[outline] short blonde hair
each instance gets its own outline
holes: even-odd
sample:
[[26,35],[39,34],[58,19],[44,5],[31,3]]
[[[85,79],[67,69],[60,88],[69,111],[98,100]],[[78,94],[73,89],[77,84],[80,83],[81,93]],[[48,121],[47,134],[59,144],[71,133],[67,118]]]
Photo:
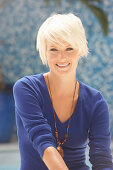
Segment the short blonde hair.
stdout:
[[71,13],[67,14],[55,14],[46,19],[46,20],[41,26],[39,29],[37,36],[37,40],[36,45],[37,50],[39,50],[39,54],[43,64],[47,65],[46,51],[47,47],[47,41],[51,41],[55,42],[60,43],[60,42],[59,38],[67,42],[71,45],[74,47],[72,48],[77,48],[80,54],[80,56],[87,56],[88,54],[87,39],[86,41],[85,31],[84,29],[81,21],[80,18]]

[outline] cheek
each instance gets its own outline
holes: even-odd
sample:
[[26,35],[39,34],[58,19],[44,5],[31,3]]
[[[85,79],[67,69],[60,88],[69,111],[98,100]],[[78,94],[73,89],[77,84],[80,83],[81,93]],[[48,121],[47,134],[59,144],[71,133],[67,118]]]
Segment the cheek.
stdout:
[[75,51],[73,55],[76,59],[77,62],[79,60],[79,56],[80,56],[78,51],[76,51],[76,53]]
[[46,57],[48,65],[49,67],[50,63],[50,56],[47,52],[46,55]]
[[51,60],[51,56],[50,53],[47,52],[46,55],[48,61]]
[[51,67],[51,65],[55,63],[55,57],[53,55],[49,54],[48,53],[47,58],[48,66]]
[[52,53],[47,53],[46,57],[47,55],[47,60],[50,60],[48,61],[53,62],[57,57],[57,55]]
[[74,66],[76,66],[77,67],[79,59],[79,56],[76,55],[75,54],[71,60],[73,62]]
[[78,61],[76,60],[78,60],[78,56],[77,53],[73,52],[73,53],[68,54],[68,57],[72,60]]

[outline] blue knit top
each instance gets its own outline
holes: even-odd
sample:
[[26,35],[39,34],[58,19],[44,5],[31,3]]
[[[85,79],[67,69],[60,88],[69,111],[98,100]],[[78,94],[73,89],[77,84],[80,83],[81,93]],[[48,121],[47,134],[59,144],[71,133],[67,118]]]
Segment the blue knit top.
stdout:
[[[14,84],[13,91],[15,103],[15,107],[17,128],[17,133],[18,137],[21,160],[21,170],[46,170],[48,169],[42,159],[43,154],[45,149],[49,146],[57,147],[55,136],[54,117],[53,113],[52,104],[47,86],[44,78],[43,73],[35,75],[27,76],[20,79]],[[64,160],[70,170],[88,170],[89,168],[86,164],[85,158],[85,154],[86,146],[89,145],[89,159],[92,165],[92,170],[113,170],[112,157],[110,147],[110,138],[109,115],[108,108],[105,100],[102,96],[100,92],[79,81],[79,95],[76,106],[72,115],[71,118],[69,130],[69,136],[67,140],[63,145],[64,155]],[[63,123],[61,123],[55,112],[57,126],[59,134],[59,139],[61,142],[64,138],[69,120]]]

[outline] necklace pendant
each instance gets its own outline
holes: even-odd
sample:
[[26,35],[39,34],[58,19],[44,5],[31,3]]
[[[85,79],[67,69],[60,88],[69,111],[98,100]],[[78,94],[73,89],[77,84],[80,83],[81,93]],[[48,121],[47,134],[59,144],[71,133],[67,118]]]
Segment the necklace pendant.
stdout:
[[62,157],[63,159],[64,155],[64,152],[61,146],[59,144],[57,148],[57,149],[60,154]]

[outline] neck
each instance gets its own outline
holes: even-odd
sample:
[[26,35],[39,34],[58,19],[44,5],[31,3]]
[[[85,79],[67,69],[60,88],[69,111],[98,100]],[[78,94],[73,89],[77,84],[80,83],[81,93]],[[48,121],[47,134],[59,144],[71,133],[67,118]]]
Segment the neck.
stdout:
[[49,72],[48,75],[49,80],[51,88],[51,89],[55,94],[56,92],[58,96],[68,96],[72,95],[75,87],[76,79],[76,72],[70,75],[67,75],[69,74],[63,76],[63,75],[60,76],[55,74],[51,72]]

